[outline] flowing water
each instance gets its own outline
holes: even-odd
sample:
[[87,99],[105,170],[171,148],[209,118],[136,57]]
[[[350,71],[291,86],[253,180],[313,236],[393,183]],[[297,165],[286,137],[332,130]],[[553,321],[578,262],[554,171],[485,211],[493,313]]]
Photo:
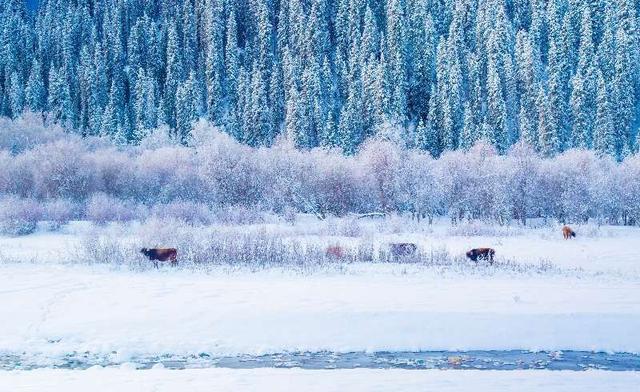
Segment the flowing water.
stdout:
[[[222,368],[248,369],[259,368],[345,369],[362,368],[384,369],[389,368],[416,369],[464,369],[497,370],[532,369],[565,370],[575,370],[598,369],[616,371],[640,371],[640,354],[576,351],[544,351],[538,352],[511,350],[509,351],[458,351],[390,352],[352,352],[346,353],[324,352],[291,352],[263,355],[215,356],[205,353],[187,356],[167,355],[129,358],[127,362],[140,369],[149,369],[160,364],[169,369]],[[0,370],[27,370],[45,367],[67,369],[85,369],[95,365],[106,366],[119,366],[124,362],[113,359],[118,355],[99,356],[88,353],[74,353],[55,359],[44,360],[38,356],[34,356],[10,354],[0,355]]]

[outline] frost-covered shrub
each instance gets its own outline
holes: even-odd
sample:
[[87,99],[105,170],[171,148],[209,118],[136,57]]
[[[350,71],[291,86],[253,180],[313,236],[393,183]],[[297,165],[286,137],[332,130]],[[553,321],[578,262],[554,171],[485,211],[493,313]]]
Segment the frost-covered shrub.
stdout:
[[230,225],[243,225],[254,224],[264,222],[264,215],[260,210],[253,208],[249,208],[242,206],[231,206],[214,209],[213,215],[215,222]]
[[397,197],[397,201],[400,211],[409,211],[418,221],[422,218],[428,218],[431,223],[434,217],[443,213],[445,196],[442,182],[438,179],[434,161],[430,155],[420,152],[412,151],[407,153],[402,162],[402,166],[395,180],[395,185]]
[[133,220],[139,217],[139,207],[134,204],[134,203],[121,200],[102,193],[95,194],[88,200],[85,211],[85,217],[93,222],[100,224],[104,224],[110,222],[120,222]]
[[505,183],[511,209],[513,213],[513,218],[518,220],[525,225],[528,218],[541,215],[541,208],[545,196],[544,191],[540,186],[540,163],[534,149],[524,142],[519,142],[512,147],[504,163]]
[[174,200],[197,200],[202,188],[198,178],[195,174],[193,169],[195,165],[194,158],[194,151],[188,148],[175,146],[177,147],[165,147],[154,150],[145,150],[135,158],[135,180],[131,183],[138,200],[155,203],[159,202],[164,203]]
[[200,225],[212,223],[214,216],[207,204],[189,201],[174,201],[166,204],[158,204],[152,207],[152,215],[157,218],[165,220],[176,220],[191,224],[196,224]]
[[26,164],[32,173],[34,192],[35,196],[42,199],[59,198],[65,198],[82,199],[91,194],[94,189],[92,185],[92,168],[85,156],[86,151],[81,141],[61,140],[55,142],[40,145],[25,153]]
[[397,145],[385,140],[372,139],[364,144],[358,157],[362,164],[367,174],[373,182],[374,186],[374,192],[371,197],[376,198],[382,211],[390,211],[394,206],[398,197],[395,185],[395,178],[397,178],[400,167],[401,157],[401,153],[400,149]]
[[45,125],[41,114],[31,113],[23,113],[19,118],[12,120],[6,117],[0,117],[0,150],[7,150],[13,154],[17,154],[33,148],[38,145],[43,144],[50,143],[57,140],[73,138],[74,137],[65,132],[60,126],[51,124]]
[[7,197],[0,200],[0,233],[10,235],[24,235],[32,233],[36,230],[38,221],[42,220],[43,213],[39,202],[32,199],[24,199],[13,197]]
[[34,197],[34,180],[32,171],[30,165],[32,161],[31,157],[23,154],[15,156],[11,156],[5,152],[0,154],[0,159],[2,166],[0,177],[1,184],[0,193],[11,194],[26,198]]
[[79,218],[80,210],[76,202],[66,199],[57,199],[55,200],[50,200],[43,204],[43,219],[49,221],[53,229],[57,229],[66,224],[71,220]]
[[447,234],[453,236],[497,236],[501,237],[517,235],[522,233],[522,230],[516,227],[508,226],[497,226],[497,225],[480,221],[467,221],[451,227],[447,228]]
[[95,151],[88,155],[89,164],[93,169],[92,175],[94,185],[97,191],[106,193],[113,196],[121,198],[126,198],[139,196],[136,192],[136,180],[135,176],[136,170],[131,158],[126,152],[120,151],[114,148],[108,148]]
[[640,224],[640,153],[628,158],[621,164],[620,171],[620,200],[621,216],[624,224]]
[[296,224],[297,216],[295,209],[291,207],[286,206],[288,207],[285,207],[282,213],[282,218],[283,216],[284,221],[292,225]]
[[198,147],[196,159],[198,170],[196,179],[203,185],[204,197],[210,201],[222,205],[228,205],[241,204],[247,206],[258,205],[262,200],[262,190],[268,187],[273,178],[263,175],[263,165],[268,165],[268,161],[258,161],[253,150],[237,143],[225,135],[215,139],[215,143],[204,144]]
[[14,121],[0,120],[9,131],[0,134],[0,196],[13,196],[45,202],[60,199],[89,204],[87,217],[96,217],[97,221],[126,220],[139,216],[141,206],[148,206],[164,219],[173,218],[202,223],[210,221],[204,205],[209,206],[218,221],[256,223],[262,213],[276,213],[290,220],[297,213],[313,214],[321,220],[351,214],[408,214],[417,220],[448,215],[455,224],[471,219],[504,223],[516,220],[523,224],[538,218],[574,223],[595,220],[599,223],[640,224],[640,155],[630,156],[621,163],[581,150],[569,150],[553,158],[542,158],[527,144],[517,142],[506,155],[499,155],[491,145],[481,141],[467,151],[447,151],[437,160],[420,151],[402,149],[388,137],[378,137],[367,141],[356,155],[345,156],[334,150],[299,150],[286,138],[282,138],[271,148],[251,148],[203,122],[199,122],[187,147],[168,137],[166,128],[155,131],[138,146],[112,145],[104,138],[79,136],[33,123],[33,129],[42,131],[42,136],[24,128],[35,119]]
[[118,236],[107,234],[95,233],[84,235],[81,240],[73,260],[89,264],[109,264],[134,266],[141,261],[138,248],[133,244],[125,242]]

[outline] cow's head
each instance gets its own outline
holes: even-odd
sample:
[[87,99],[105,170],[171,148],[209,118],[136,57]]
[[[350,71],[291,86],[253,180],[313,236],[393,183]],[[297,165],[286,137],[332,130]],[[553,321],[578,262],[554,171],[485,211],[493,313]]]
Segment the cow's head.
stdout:
[[477,256],[475,249],[469,250],[471,251],[466,252],[466,256],[470,259],[476,262]]
[[142,254],[147,255],[148,253],[148,249],[146,248],[142,248],[140,251]]

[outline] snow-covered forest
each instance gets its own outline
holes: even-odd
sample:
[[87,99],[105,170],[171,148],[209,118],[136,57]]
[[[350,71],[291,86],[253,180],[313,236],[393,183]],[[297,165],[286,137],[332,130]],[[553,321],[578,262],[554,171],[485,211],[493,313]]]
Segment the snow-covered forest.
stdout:
[[358,0],[155,0],[44,0],[35,11],[28,11],[23,0],[0,0],[0,114],[16,119],[23,111],[45,112],[48,123],[59,123],[81,135],[109,135],[119,143],[138,142],[152,129],[165,124],[175,139],[188,140],[194,120],[204,118],[242,142],[252,146],[272,146],[279,135],[285,135],[299,147],[336,146],[353,155],[370,135],[382,133],[402,146],[415,147],[438,157],[445,151],[471,147],[478,139],[486,139],[502,154],[521,138],[544,156],[553,156],[570,148],[585,148],[620,159],[637,150],[637,116],[640,94],[638,0],[404,0],[372,1]]

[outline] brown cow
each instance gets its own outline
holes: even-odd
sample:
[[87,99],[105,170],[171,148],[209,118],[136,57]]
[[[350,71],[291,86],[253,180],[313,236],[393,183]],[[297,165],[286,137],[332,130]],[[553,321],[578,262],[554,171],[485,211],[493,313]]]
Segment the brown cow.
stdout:
[[569,239],[572,237],[576,237],[576,233],[568,226],[564,225],[562,229],[563,236],[565,240]]
[[345,252],[343,248],[339,246],[335,245],[337,246],[331,246],[327,247],[325,254],[328,258],[339,259],[343,259],[345,256]]
[[171,266],[176,266],[178,262],[177,259],[177,249],[173,248],[151,248],[153,249],[142,248],[141,253],[145,255],[148,259],[152,261],[155,267],[158,268],[158,261],[165,262],[170,260]]
[[494,260],[495,250],[491,248],[476,248],[466,252],[466,256],[473,261],[476,262],[479,260],[488,260],[491,265]]
[[417,248],[416,244],[410,243],[391,243],[390,248],[391,254],[395,257],[409,256],[414,254],[416,252]]

